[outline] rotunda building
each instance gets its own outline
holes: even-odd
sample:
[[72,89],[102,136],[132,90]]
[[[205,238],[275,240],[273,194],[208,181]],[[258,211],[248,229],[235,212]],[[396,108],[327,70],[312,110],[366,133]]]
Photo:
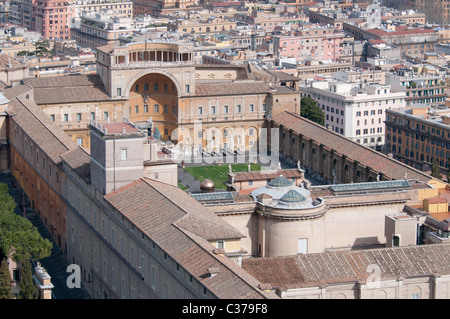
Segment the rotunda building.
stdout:
[[303,187],[296,186],[291,180],[281,175],[265,186],[255,190],[250,194],[256,202],[256,211],[258,214],[258,252],[260,256],[268,257],[288,255],[292,255],[300,253],[323,252],[325,243],[324,236],[324,221],[323,216],[327,210],[325,201],[321,198],[313,199],[309,190]]

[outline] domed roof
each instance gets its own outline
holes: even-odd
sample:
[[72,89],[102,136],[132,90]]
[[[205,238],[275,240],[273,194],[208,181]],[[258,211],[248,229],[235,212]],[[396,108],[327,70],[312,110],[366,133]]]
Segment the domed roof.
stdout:
[[271,187],[288,187],[292,185],[294,183],[282,175],[280,175],[270,182],[267,185]]
[[280,198],[280,201],[288,203],[296,203],[306,201],[306,198],[298,192],[294,190],[290,190],[284,195]]

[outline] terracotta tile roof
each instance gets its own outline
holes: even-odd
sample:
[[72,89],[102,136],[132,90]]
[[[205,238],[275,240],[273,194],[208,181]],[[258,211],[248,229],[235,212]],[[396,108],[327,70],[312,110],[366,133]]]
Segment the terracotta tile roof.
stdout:
[[281,169],[283,170],[267,171],[261,171],[239,172],[234,172],[235,177],[235,181],[264,180],[270,179],[274,179],[279,176],[282,175],[287,178],[299,178],[303,177],[303,171],[299,171],[296,169]]
[[76,76],[50,77],[25,79],[25,83],[34,89],[34,99],[37,104],[57,104],[66,103],[101,101],[110,100],[110,98],[106,92],[99,76],[97,75],[78,75]]
[[401,277],[408,278],[419,276],[428,276],[437,273],[443,275],[450,275],[450,244],[434,244],[429,245],[363,250],[330,252],[282,257],[264,258],[251,258],[243,260],[242,267],[262,283],[270,284],[275,288],[281,288],[290,289],[316,286],[333,283],[357,281],[366,281],[373,271],[369,271],[369,266],[374,264],[381,267],[381,280],[394,280]]
[[447,203],[447,200],[444,198],[440,197],[436,197],[434,198],[424,199],[429,202],[428,203],[432,204],[441,203]]
[[270,88],[267,83],[257,82],[243,82],[233,82],[211,83],[201,83],[196,84],[195,93],[198,96],[205,96],[228,95],[232,95],[255,94],[261,94],[268,93]]
[[0,53],[0,68],[7,68],[8,66],[13,67],[20,66],[24,66],[27,64],[22,63],[16,59],[15,58],[3,53]]
[[[215,295],[220,298],[275,298],[273,294],[268,294],[257,288],[259,282],[243,270],[234,262],[227,258],[214,253],[214,247],[206,240],[216,237],[220,238],[225,234],[239,235],[237,231],[186,193],[175,187],[158,181],[142,178],[104,196],[105,200],[121,213],[143,232],[181,266],[203,284]],[[220,273],[212,278],[208,278],[207,273],[210,268],[216,268]]]
[[427,182],[433,178],[433,177],[411,167],[394,159],[388,157],[368,147],[362,145],[327,129],[315,123],[297,115],[287,112],[283,112],[273,118],[272,121],[277,124],[293,130],[293,132],[310,138],[319,144],[331,149],[338,153],[343,154],[348,158],[368,167],[375,171],[383,174],[389,179],[402,180],[407,172],[407,179],[415,179]]
[[87,150],[79,146],[75,149],[60,155],[61,159],[75,171],[79,175],[88,183],[91,181],[90,174],[90,156]]
[[380,37],[388,37],[392,36],[405,35],[420,34],[431,33],[429,34],[436,32],[432,29],[408,28],[409,27],[407,27],[396,27],[396,31],[388,32],[384,30],[375,28],[366,30],[367,32]]
[[107,129],[107,134],[112,134],[123,133],[123,130],[125,130],[125,133],[140,133],[141,131],[134,126],[128,123],[124,122],[109,122],[111,123],[104,122],[100,122],[97,124],[101,124],[103,130]]
[[70,150],[77,148],[76,143],[63,131],[35,104],[31,101],[24,99],[15,99],[10,101],[7,112],[10,117],[11,121],[15,122],[36,144],[48,156],[57,164],[61,162],[60,155]]
[[16,86],[4,88],[2,92],[5,97],[10,100],[14,98],[18,97],[28,92],[30,92],[30,97],[32,94],[32,88],[26,85],[16,85]]

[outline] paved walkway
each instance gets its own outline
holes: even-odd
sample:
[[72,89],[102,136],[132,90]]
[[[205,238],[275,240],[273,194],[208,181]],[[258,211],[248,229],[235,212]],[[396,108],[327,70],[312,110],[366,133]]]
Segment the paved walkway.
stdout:
[[53,244],[53,248],[50,256],[39,261],[51,277],[51,281],[54,286],[52,290],[52,299],[89,299],[90,297],[86,290],[82,287],[72,289],[68,288],[66,283],[67,277],[71,274],[66,272],[67,267],[69,264],[64,254],[55,242],[44,224],[35,211],[30,208],[30,204],[27,198],[23,196],[23,192],[18,183],[11,174],[0,174],[0,182],[8,185],[10,194],[15,200],[17,204],[15,211],[17,214],[23,216],[25,205],[25,212],[26,216],[38,230],[42,237],[50,240]]

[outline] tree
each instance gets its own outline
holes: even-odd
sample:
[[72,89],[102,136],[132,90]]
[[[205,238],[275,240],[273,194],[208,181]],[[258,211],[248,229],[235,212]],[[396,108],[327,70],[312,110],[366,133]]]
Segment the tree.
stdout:
[[5,256],[9,256],[12,251],[12,258],[16,261],[22,261],[26,254],[29,254],[31,258],[40,259],[50,256],[52,247],[52,243],[48,239],[44,239],[40,234],[36,227],[26,218],[16,214],[14,211],[16,204],[14,200],[8,193],[8,187],[5,183],[0,183],[0,247],[1,253]]
[[44,41],[39,41],[35,42],[35,50],[36,56],[41,57],[47,57],[51,56],[50,44],[49,40],[42,40]]
[[6,258],[4,258],[1,263],[0,270],[0,299],[12,299],[13,297],[11,283],[11,278]]
[[155,139],[161,139],[161,135],[158,127],[156,125],[153,136]]
[[431,176],[436,177],[434,178],[442,179],[442,177],[441,175],[438,161],[435,159],[432,164],[431,171]]
[[22,262],[21,273],[19,296],[20,299],[34,299],[35,297],[35,293],[36,289],[33,280],[32,275],[31,264],[28,253]]
[[302,97],[301,100],[301,111],[300,115],[303,117],[321,125],[325,125],[325,115],[318,105],[318,103],[313,99],[309,97]]
[[52,243],[48,239],[44,239],[40,234],[35,226],[27,219],[14,213],[6,213],[0,212],[0,248],[5,256],[8,256],[11,251],[13,259],[17,261],[21,261],[27,253],[34,259],[41,259],[50,256],[52,247]]

